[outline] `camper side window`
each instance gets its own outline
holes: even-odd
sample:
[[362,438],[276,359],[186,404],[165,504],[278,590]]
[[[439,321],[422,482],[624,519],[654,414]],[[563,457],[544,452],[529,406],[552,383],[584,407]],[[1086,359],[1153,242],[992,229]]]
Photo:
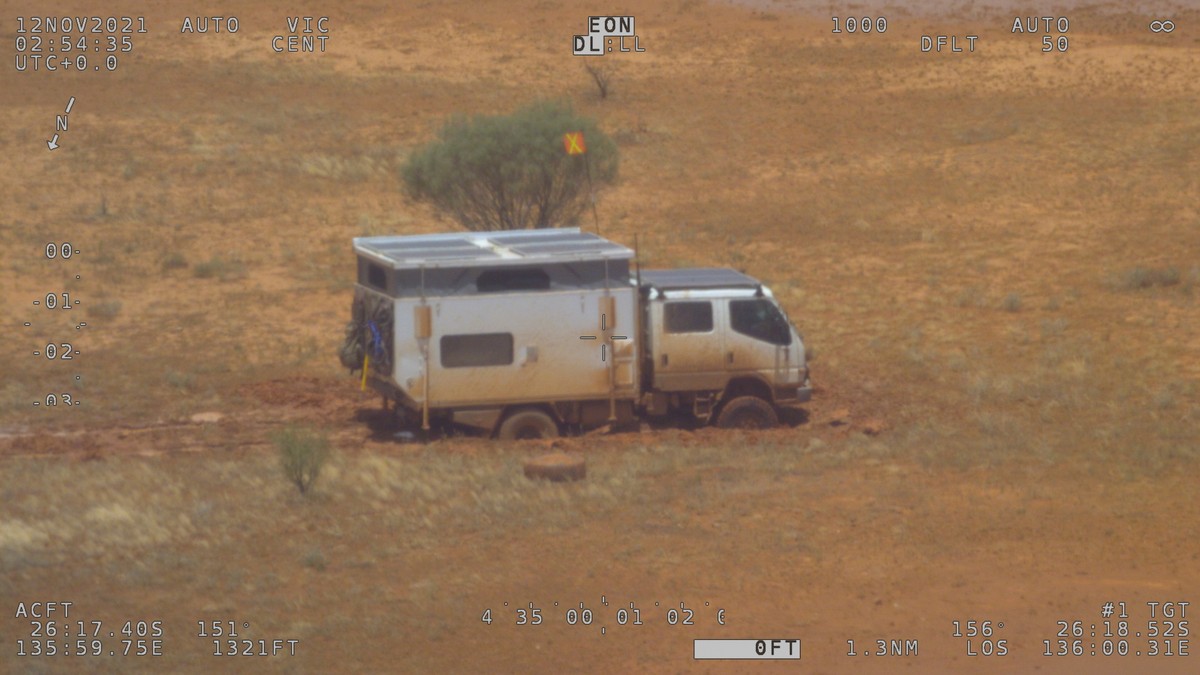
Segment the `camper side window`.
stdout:
[[368,264],[366,272],[367,281],[368,285],[381,290],[387,290],[387,285],[386,274],[383,268],[374,264]]
[[440,353],[441,365],[446,368],[491,366],[510,365],[514,359],[514,342],[513,335],[509,333],[488,333],[482,334],[447,335],[440,338]]
[[703,301],[701,302],[667,302],[664,307],[664,320],[666,333],[686,333],[709,332],[713,331],[713,315],[711,302]]

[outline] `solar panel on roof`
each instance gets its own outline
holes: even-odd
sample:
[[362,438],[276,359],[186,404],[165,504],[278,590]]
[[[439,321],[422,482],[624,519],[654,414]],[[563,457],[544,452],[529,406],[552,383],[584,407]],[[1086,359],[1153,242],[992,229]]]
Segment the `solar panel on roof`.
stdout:
[[590,233],[584,233],[576,229],[547,229],[504,232],[439,234],[431,235],[368,237],[354,239],[356,247],[390,263],[397,268],[414,267],[424,262],[477,261],[482,265],[520,264],[520,259],[552,260],[556,258],[574,260],[590,257],[597,259],[604,257],[626,259],[632,258],[634,253],[630,249]]
[[610,242],[601,240],[569,242],[545,242],[527,243],[516,246],[511,246],[510,250],[520,254],[546,254],[561,253],[610,251],[617,252],[621,251],[623,247],[615,245]]
[[447,249],[439,250],[431,250],[426,250],[409,252],[409,255],[391,256],[393,260],[408,261],[416,261],[436,259],[441,260],[463,259],[464,260],[477,260],[486,257],[490,257],[494,258],[498,257],[495,253],[488,251],[474,251]]
[[505,243],[515,241],[542,242],[598,240],[594,235],[578,232],[564,232],[538,231],[517,231],[490,235],[488,239],[498,243]]
[[380,245],[385,248],[421,249],[436,248],[457,248],[464,249],[479,248],[476,244],[465,240],[422,240],[410,241],[394,240],[389,242],[385,242]]
[[686,268],[669,270],[644,270],[641,274],[643,284],[666,290],[692,288],[754,288],[760,284],[757,280],[738,271],[726,268]]

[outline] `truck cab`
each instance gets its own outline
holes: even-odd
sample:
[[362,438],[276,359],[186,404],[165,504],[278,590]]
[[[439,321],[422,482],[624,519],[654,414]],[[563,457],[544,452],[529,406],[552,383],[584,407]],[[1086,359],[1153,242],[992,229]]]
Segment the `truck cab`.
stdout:
[[640,283],[645,315],[646,359],[643,368],[647,413],[655,415],[681,410],[693,414],[700,422],[715,421],[720,427],[770,426],[777,422],[777,407],[809,400],[812,392],[803,339],[767,287],[757,280],[732,269],[704,268],[642,271]]

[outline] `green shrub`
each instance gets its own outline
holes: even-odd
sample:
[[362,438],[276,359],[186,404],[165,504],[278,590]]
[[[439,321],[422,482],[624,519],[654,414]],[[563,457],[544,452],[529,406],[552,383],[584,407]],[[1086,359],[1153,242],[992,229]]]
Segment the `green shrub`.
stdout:
[[[506,116],[454,117],[441,131],[437,140],[412,153],[402,170],[402,179],[411,198],[427,201],[456,219],[469,230],[480,231],[551,227],[574,224],[589,202],[589,187],[614,182],[618,166],[616,145],[591,119],[576,115],[567,103],[539,102]],[[564,133],[583,132],[586,154],[567,155],[564,146]]]

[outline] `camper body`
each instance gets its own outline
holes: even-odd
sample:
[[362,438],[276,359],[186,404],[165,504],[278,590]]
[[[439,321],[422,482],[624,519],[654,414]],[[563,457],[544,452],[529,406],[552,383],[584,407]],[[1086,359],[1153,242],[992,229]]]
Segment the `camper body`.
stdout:
[[683,412],[702,421],[714,420],[726,426],[773,425],[778,405],[807,400],[811,393],[803,341],[764,286],[739,272],[720,269],[642,271],[640,282],[630,274],[633,250],[575,228],[354,239],[358,268],[354,313],[342,362],[363,370],[363,383],[379,391],[415,424],[454,423],[506,438],[553,436],[560,432]]

